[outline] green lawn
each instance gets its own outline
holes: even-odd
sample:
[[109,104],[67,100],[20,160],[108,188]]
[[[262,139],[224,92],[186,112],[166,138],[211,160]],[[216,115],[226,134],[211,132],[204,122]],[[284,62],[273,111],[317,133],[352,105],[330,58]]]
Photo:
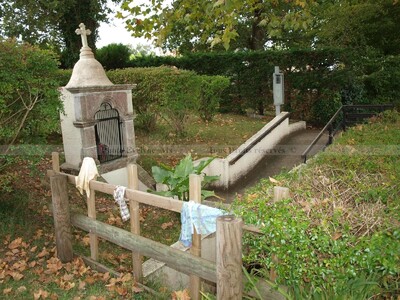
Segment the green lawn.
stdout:
[[140,130],[136,130],[136,144],[139,154],[139,164],[150,172],[153,165],[157,165],[161,162],[171,165],[174,165],[188,153],[191,153],[194,159],[209,156],[225,157],[233,150],[243,143],[272,119],[272,116],[266,117],[262,119],[250,118],[244,115],[226,114],[217,114],[212,122],[205,122],[195,116],[191,116],[185,137],[178,137],[171,132],[168,126],[164,124],[160,121],[158,126],[155,131],[150,133]]

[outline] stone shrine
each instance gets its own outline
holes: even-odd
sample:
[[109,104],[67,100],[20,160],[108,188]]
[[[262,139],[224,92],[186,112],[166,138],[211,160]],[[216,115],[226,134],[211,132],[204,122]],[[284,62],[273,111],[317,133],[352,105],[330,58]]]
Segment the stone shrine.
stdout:
[[134,126],[133,122],[134,116],[132,104],[132,90],[136,85],[114,85],[107,77],[102,65],[95,59],[92,51],[87,42],[87,36],[91,33],[82,22],[76,32],[81,37],[83,46],[80,51],[80,59],[74,66],[71,78],[66,86],[61,88],[61,95],[64,106],[64,113],[61,113],[61,125],[65,158],[65,162],[61,167],[65,170],[78,170],[84,157],[93,157],[99,167],[99,172],[104,173],[123,168],[129,163],[136,161],[137,155],[135,144]]

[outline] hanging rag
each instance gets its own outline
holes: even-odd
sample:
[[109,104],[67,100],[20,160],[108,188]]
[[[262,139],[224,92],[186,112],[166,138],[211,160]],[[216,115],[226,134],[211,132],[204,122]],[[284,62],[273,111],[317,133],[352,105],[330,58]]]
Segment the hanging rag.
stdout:
[[192,243],[192,235],[195,227],[197,234],[208,234],[212,233],[216,231],[216,221],[217,217],[227,214],[225,211],[197,203],[191,200],[183,203],[181,214],[181,233],[179,239],[185,247],[190,247]]
[[85,157],[83,160],[78,176],[75,179],[76,186],[80,193],[83,194],[83,191],[87,191],[86,192],[87,197],[90,197],[90,193],[89,182],[94,179],[96,179],[98,175],[99,176],[96,164],[93,158],[89,157]]
[[128,208],[124,197],[125,193],[126,187],[122,186],[116,186],[115,190],[114,191],[114,198],[116,202],[119,206],[122,220],[125,221],[129,220],[130,216],[129,210]]

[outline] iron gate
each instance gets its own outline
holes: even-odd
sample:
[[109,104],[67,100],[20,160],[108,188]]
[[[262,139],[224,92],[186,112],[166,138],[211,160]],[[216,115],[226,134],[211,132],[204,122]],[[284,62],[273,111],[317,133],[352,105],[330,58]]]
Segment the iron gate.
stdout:
[[95,134],[96,138],[97,152],[98,160],[102,163],[117,159],[121,157],[124,151],[123,146],[122,123],[120,119],[118,111],[112,108],[112,106],[106,102],[101,104],[100,108],[95,114],[96,125],[95,126]]

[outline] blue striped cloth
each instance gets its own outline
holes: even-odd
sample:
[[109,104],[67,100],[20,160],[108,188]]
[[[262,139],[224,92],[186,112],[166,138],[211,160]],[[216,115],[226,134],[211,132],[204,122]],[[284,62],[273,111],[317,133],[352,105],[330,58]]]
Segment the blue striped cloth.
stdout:
[[192,244],[192,235],[195,227],[197,233],[202,234],[208,234],[212,233],[216,231],[216,221],[217,217],[227,214],[227,212],[219,209],[196,203],[193,201],[183,203],[181,214],[181,233],[179,239],[185,247],[190,247]]

